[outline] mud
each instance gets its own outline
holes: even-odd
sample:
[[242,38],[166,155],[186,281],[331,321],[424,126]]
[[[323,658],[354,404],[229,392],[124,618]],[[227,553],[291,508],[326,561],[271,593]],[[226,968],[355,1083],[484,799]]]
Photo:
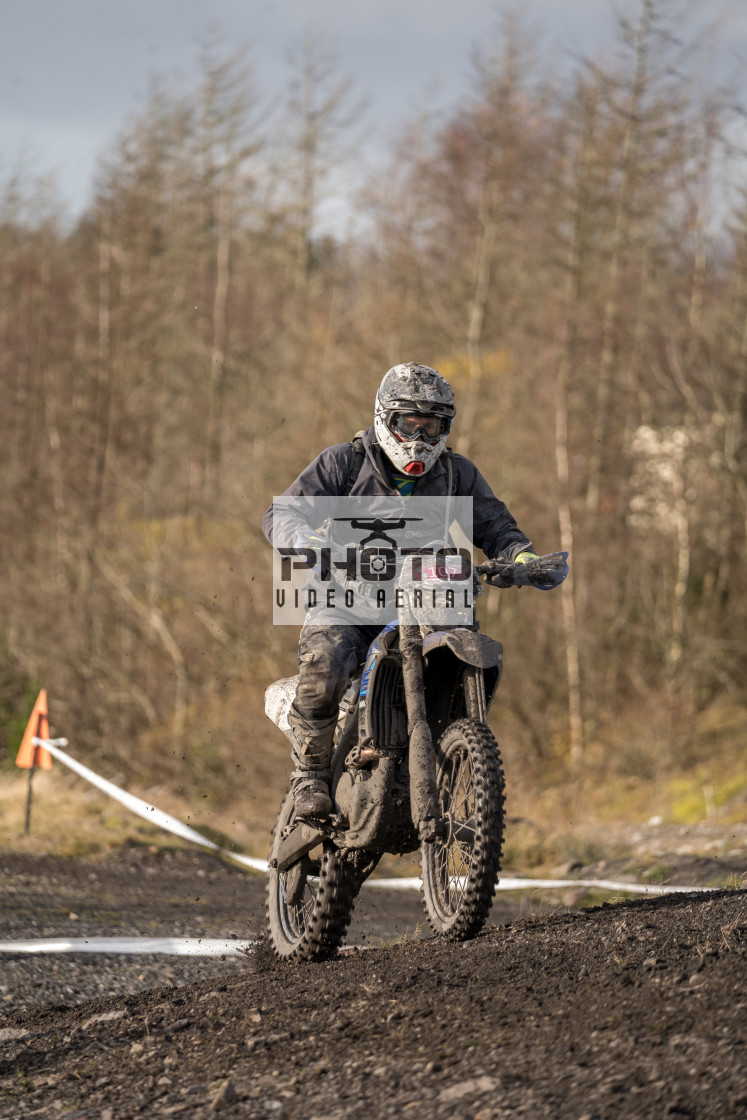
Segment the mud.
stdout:
[[[298,1120],[403,1116],[503,1118],[747,1117],[747,892],[736,889],[616,903],[582,911],[541,905],[533,914],[502,898],[485,933],[465,946],[424,939],[418,896],[366,893],[350,940],[367,947],[321,965],[278,966],[264,945],[247,959],[114,958],[110,956],[0,957],[0,1117],[66,1117],[73,1120],[125,1120],[129,1117],[273,1117]],[[63,860],[0,853],[3,909],[0,938],[116,934],[259,937],[262,926],[262,880],[199,854],[130,849],[104,861]]]

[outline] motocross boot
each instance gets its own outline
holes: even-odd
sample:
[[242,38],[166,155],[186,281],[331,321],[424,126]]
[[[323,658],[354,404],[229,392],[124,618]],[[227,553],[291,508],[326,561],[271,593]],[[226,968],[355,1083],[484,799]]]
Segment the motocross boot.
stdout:
[[330,767],[337,717],[314,727],[291,708],[289,719],[292,742],[292,757],[295,767],[290,776],[290,787],[298,816],[324,819],[331,814],[333,807],[329,786],[331,775]]

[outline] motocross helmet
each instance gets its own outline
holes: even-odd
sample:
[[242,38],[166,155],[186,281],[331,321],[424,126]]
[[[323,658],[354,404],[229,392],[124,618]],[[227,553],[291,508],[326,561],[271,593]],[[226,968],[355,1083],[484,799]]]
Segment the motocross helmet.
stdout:
[[443,451],[455,414],[454,394],[447,381],[433,368],[415,363],[403,363],[391,368],[383,378],[376,397],[374,428],[377,440],[396,469],[411,476],[420,476],[430,470]]

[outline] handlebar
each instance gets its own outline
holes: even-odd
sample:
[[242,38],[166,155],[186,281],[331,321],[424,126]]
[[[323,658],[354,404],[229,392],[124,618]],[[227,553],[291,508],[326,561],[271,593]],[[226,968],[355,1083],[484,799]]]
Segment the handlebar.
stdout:
[[532,585],[541,588],[548,588],[556,586],[564,579],[568,569],[568,552],[555,552],[524,563],[491,559],[482,564],[476,566],[475,570],[491,585],[501,588],[518,587]]

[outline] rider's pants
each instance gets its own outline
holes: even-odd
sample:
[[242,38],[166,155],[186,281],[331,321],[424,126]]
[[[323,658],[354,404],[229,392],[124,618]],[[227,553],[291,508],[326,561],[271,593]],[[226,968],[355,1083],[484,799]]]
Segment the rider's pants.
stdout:
[[310,731],[320,729],[336,718],[340,700],[354,671],[364,658],[369,646],[380,631],[380,626],[318,625],[312,621],[303,627],[299,641],[298,657],[299,683],[289,717],[292,726]]

